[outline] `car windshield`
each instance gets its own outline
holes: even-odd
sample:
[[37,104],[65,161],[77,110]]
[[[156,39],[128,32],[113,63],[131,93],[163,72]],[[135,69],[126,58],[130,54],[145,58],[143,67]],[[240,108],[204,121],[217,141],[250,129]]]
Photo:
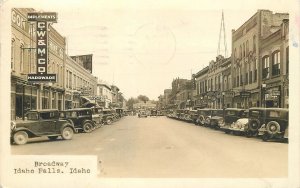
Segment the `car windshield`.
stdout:
[[249,112],[249,117],[259,118],[260,116],[260,111],[256,110],[253,110]]
[[280,117],[280,111],[269,111],[268,116],[273,118],[277,118]]
[[223,116],[223,111],[221,110],[216,110],[212,111],[212,116]]
[[28,113],[26,116],[28,121],[29,120],[38,120],[38,113],[34,112],[35,113]]
[[41,112],[40,114],[40,118],[45,120],[49,119],[53,119],[57,118],[57,116],[55,112]]
[[79,110],[78,115],[81,116],[91,115],[91,111],[87,110],[82,110],[84,111],[80,111]]
[[233,110],[229,110],[224,113],[228,116],[232,116],[236,115],[237,111]]

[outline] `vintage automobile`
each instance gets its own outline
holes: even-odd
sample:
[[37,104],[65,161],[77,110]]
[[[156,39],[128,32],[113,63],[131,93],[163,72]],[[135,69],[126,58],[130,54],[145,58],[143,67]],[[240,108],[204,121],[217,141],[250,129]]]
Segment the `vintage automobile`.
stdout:
[[245,109],[235,108],[228,108],[224,110],[224,122],[225,123],[221,124],[220,129],[224,131],[226,133],[230,133],[230,128],[232,124],[241,118],[247,118],[248,116],[248,110],[247,113]]
[[[285,108],[257,108],[251,110],[251,118],[249,123],[250,125],[250,122],[254,122],[258,124],[260,128],[258,130],[258,135],[262,137],[263,141],[266,141],[272,139],[279,139],[279,140],[287,142],[288,140],[288,132],[289,114],[289,110]],[[254,118],[252,113],[260,111],[259,112],[259,117],[256,113]]]
[[198,118],[197,110],[190,110],[189,113],[189,120],[188,121],[193,123],[196,124],[197,116]]
[[92,112],[92,118],[96,126],[96,128],[98,128],[104,124],[105,123],[102,117],[103,115],[103,107],[97,107],[95,106],[91,108]]
[[153,116],[157,116],[158,111],[153,109],[152,109],[150,113],[150,117]]
[[125,110],[122,108],[116,108],[115,110],[119,118],[123,117],[125,114],[124,115]]
[[76,109],[72,109],[61,111],[60,112],[60,117],[67,120],[72,124],[73,124],[76,130],[81,130],[86,133],[92,132],[97,126],[97,124],[101,124],[102,123],[101,121],[97,121],[98,119],[93,120],[92,111],[92,109],[90,108],[74,108]]
[[145,110],[140,110],[138,114],[139,119],[140,118],[143,117],[147,118],[147,114]]
[[117,113],[113,110],[109,109],[103,109],[102,112],[102,117],[101,115],[102,120],[104,123],[105,124],[109,125],[113,123],[113,121],[117,121],[115,120],[119,119],[119,117]]
[[211,112],[211,116],[207,116],[207,118],[205,120],[205,124],[210,127],[215,129],[219,129],[222,124],[223,124],[224,120],[224,110],[222,109],[212,109]]
[[47,136],[50,140],[54,140],[61,136],[65,140],[71,140],[76,130],[72,124],[68,121],[64,119],[60,119],[60,115],[58,110],[54,109],[44,109],[42,110],[31,110],[27,112],[25,116],[25,120],[12,121],[11,126],[11,141],[18,145],[26,144],[29,138],[31,138],[43,136]]
[[205,125],[205,121],[207,118],[207,117],[211,116],[211,109],[207,108],[203,108],[205,109],[198,109],[197,111],[198,117],[196,121],[196,123],[199,125],[203,125],[201,126]]

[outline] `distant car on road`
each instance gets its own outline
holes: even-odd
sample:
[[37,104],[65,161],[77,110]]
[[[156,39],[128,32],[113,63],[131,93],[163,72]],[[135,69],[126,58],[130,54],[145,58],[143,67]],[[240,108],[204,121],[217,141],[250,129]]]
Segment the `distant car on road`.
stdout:
[[158,112],[157,110],[151,110],[150,114],[150,118],[152,116],[157,116]]
[[61,136],[65,140],[71,140],[76,130],[72,124],[68,121],[64,119],[60,119],[59,111],[55,109],[44,109],[42,110],[29,110],[25,116],[25,120],[12,121],[11,126],[11,141],[18,145],[26,144],[29,138],[31,138],[43,136],[47,136],[50,140],[54,140]]
[[148,115],[147,115],[146,111],[142,110],[140,112],[139,110],[138,116],[139,118],[144,117],[146,117],[146,119]]

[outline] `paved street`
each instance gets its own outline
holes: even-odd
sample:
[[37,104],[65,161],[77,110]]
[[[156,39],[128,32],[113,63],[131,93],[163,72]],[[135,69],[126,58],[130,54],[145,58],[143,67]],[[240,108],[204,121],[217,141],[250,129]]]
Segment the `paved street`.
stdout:
[[163,117],[156,117],[140,118],[128,116],[111,125],[107,125],[90,133],[75,134],[73,140],[67,141],[50,141],[46,138],[42,138],[35,139],[25,145],[18,146],[12,145],[12,154],[60,155],[66,154],[79,155],[98,155],[98,160],[102,162],[99,167],[101,177],[140,177],[144,178],[153,177],[196,178],[213,177],[211,178],[226,177],[238,177],[242,178],[251,177],[286,177],[288,165],[288,144],[273,142],[263,142],[259,139],[239,136],[228,135],[222,132],[184,122]]

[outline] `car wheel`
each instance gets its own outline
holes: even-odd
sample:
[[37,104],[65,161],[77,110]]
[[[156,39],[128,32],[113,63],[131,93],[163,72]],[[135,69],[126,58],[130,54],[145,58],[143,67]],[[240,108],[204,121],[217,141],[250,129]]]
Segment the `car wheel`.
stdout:
[[49,140],[56,140],[58,137],[59,136],[48,136]]
[[91,122],[87,122],[83,124],[83,131],[86,133],[91,133],[89,132],[93,131],[93,126]]
[[112,122],[112,120],[111,119],[107,119],[106,123],[108,124],[106,125],[110,125]]
[[13,137],[14,142],[18,145],[22,145],[27,143],[28,139],[28,134],[24,131],[19,131],[15,133]]
[[266,128],[267,132],[270,134],[275,134],[280,131],[280,126],[278,122],[274,121],[271,121],[267,123]]
[[61,135],[64,140],[68,140],[72,139],[74,132],[74,130],[70,127],[65,127],[62,131]]

